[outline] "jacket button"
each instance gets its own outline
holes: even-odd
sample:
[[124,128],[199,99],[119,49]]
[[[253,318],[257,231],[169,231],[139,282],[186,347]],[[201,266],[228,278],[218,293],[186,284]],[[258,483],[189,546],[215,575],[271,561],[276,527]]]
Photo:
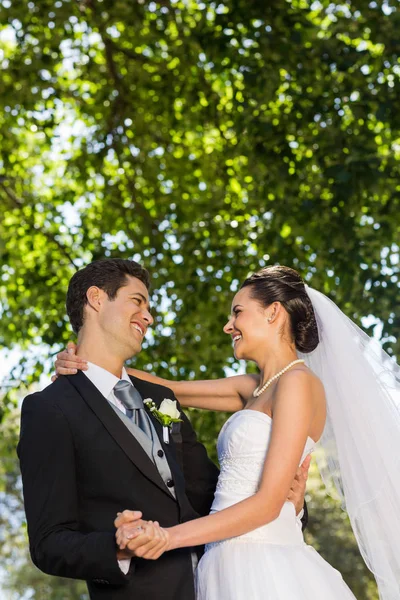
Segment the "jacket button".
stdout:
[[157,453],[160,458],[161,458],[165,455],[164,454],[163,450],[159,449]]
[[166,485],[170,488],[171,488],[175,485],[174,484],[173,480],[169,479],[166,483]]

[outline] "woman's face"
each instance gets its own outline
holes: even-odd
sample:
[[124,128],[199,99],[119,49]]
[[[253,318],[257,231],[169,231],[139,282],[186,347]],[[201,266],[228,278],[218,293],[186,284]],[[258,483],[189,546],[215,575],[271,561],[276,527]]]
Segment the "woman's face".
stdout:
[[240,359],[257,361],[257,358],[265,347],[269,337],[268,320],[268,308],[264,308],[258,301],[251,298],[250,294],[251,286],[241,289],[235,296],[232,303],[231,317],[228,322],[224,327],[224,332],[232,337],[235,358]]

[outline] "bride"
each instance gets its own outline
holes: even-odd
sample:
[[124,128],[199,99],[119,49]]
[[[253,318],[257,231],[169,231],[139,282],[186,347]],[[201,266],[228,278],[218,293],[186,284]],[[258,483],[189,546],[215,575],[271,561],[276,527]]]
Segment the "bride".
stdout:
[[[131,374],[171,387],[183,406],[234,412],[221,430],[217,445],[221,471],[210,515],[169,528],[150,524],[164,540],[163,551],[206,544],[206,551],[197,567],[197,600],[241,600],[245,598],[277,600],[355,600],[341,576],[313,548],[305,544],[293,504],[285,500],[298,466],[320,441],[330,473],[347,510],[364,559],[376,576],[382,600],[400,598],[400,501],[400,482],[397,450],[400,445],[400,417],[390,388],[398,388],[398,367],[372,345],[369,339],[324,296],[306,286],[297,272],[287,267],[277,266],[263,269],[246,280],[232,301],[232,314],[223,331],[232,337],[235,358],[254,361],[260,369],[260,376],[246,375],[213,381],[172,382],[132,369]],[[125,511],[117,520],[117,541],[122,549],[150,531],[145,524],[144,531],[133,524],[130,511]],[[66,363],[59,356],[58,373]],[[323,475],[329,479],[322,464]]]

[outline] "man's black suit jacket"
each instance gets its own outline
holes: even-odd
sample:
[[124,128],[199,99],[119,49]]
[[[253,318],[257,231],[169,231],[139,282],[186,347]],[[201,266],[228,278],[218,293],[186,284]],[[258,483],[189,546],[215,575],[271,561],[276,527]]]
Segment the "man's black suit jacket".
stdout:
[[[208,513],[212,502],[219,470],[208,458],[204,447],[199,442],[186,416],[182,412],[181,447],[172,440],[169,445],[163,444],[161,426],[157,420],[153,421],[169,463],[175,487],[176,499],[172,496],[149,457],[98,390],[82,372],[74,376],[60,377],[46,389],[25,398],[22,409],[21,434],[18,447],[32,560],[43,571],[49,574],[86,580],[92,600],[194,600],[194,591],[191,550],[187,548],[165,553],[157,562],[134,558],[128,574],[124,575],[119,567],[116,556],[115,530],[113,524],[117,512],[127,509],[141,510],[145,519],[159,521],[162,526],[172,526]],[[172,390],[135,378],[131,378],[143,398],[151,398],[158,406],[164,398],[175,399]]]

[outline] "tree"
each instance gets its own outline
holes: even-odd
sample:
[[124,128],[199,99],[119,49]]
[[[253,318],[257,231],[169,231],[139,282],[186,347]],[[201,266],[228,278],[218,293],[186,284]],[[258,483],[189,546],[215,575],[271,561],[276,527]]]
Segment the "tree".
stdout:
[[[312,285],[328,294],[357,322],[371,314],[369,334],[381,319],[383,344],[390,353],[398,352],[399,320],[395,313],[398,289],[399,177],[399,15],[397,4],[356,0],[351,5],[309,0],[279,1],[267,6],[265,2],[234,0],[219,3],[176,0],[170,3],[120,0],[51,1],[0,0],[0,59],[3,71],[0,119],[0,250],[2,259],[0,293],[0,344],[4,347],[21,346],[25,360],[10,378],[3,402],[4,419],[15,402],[15,382],[29,385],[38,378],[46,363],[37,346],[54,353],[72,336],[63,310],[67,280],[80,265],[99,257],[117,255],[143,260],[153,274],[155,317],[154,333],[137,364],[167,377],[222,377],[227,367],[238,369],[227,344],[221,344],[221,329],[239,281],[263,264],[278,262],[296,267]],[[223,415],[192,415],[203,439],[212,446]]]

